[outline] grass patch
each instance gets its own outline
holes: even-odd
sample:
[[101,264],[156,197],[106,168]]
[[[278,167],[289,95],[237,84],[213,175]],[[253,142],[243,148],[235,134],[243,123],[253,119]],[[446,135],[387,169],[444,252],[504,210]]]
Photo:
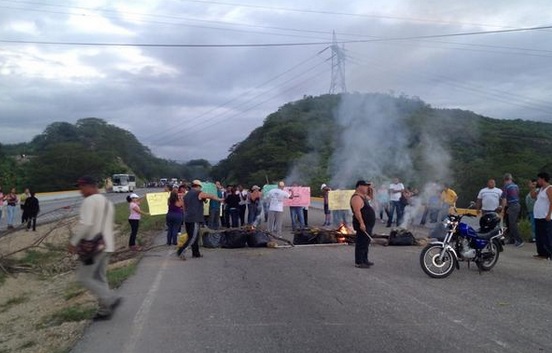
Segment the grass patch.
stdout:
[[523,240],[527,242],[532,240],[532,233],[531,224],[529,220],[530,219],[520,219],[519,221],[518,228],[521,236]]
[[63,296],[66,301],[70,301],[69,300],[79,296],[84,293],[87,290],[79,284],[75,282],[72,282],[72,283],[68,285],[64,292]]
[[128,265],[111,270],[108,270],[107,277],[110,288],[116,288],[120,286],[124,281],[135,273],[137,266],[137,262],[132,262],[128,264]]
[[19,349],[24,349],[33,347],[38,344],[37,343],[36,341],[28,341],[22,344],[22,345],[17,348]]
[[40,251],[33,249],[26,251],[25,255],[20,261],[20,263],[31,265],[33,266],[42,265],[58,260],[60,255],[56,252],[44,251]]
[[0,286],[4,284],[7,278],[7,274],[4,271],[0,270]]
[[6,301],[6,302],[0,305],[0,313],[6,312],[8,310],[12,307],[29,301],[30,298],[26,295],[25,294],[20,296],[11,298]]
[[[164,229],[166,221],[166,215],[158,215],[156,216],[142,216],[140,222],[137,243],[141,245],[142,243],[140,236],[140,232],[161,231]],[[130,234],[130,226],[128,222],[129,210],[129,204],[126,202],[115,205],[115,222],[119,227],[122,234]],[[149,208],[147,202],[143,201],[140,206],[143,211],[149,212]]]
[[49,316],[44,317],[39,324],[37,328],[42,328],[47,327],[58,326],[65,322],[77,322],[85,320],[90,320],[94,315],[96,311],[95,307],[86,306],[82,306],[78,306],[66,307],[56,312]]

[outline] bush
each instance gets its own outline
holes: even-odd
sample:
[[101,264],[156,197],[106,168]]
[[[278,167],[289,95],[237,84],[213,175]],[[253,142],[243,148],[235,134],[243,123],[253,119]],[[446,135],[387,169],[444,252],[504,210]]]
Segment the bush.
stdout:
[[533,238],[531,224],[529,220],[530,219],[521,219],[519,222],[519,231],[521,236],[524,241],[528,242],[532,240]]

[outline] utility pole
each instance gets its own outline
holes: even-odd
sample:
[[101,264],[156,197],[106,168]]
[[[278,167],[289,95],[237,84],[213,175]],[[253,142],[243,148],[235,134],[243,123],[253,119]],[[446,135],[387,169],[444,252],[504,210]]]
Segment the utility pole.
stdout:
[[330,87],[329,94],[343,93],[347,92],[346,84],[345,79],[345,61],[346,57],[344,47],[345,46],[339,47],[336,37],[335,31],[333,31],[333,35],[332,44],[330,47],[332,51],[331,62],[331,82]]

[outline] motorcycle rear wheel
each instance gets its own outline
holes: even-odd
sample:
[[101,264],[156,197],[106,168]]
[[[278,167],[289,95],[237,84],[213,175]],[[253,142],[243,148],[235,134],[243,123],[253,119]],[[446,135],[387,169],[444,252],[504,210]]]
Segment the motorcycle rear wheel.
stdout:
[[454,271],[455,263],[455,258],[453,254],[448,250],[446,252],[442,260],[439,259],[443,246],[436,244],[428,244],[422,251],[420,255],[420,264],[424,272],[429,276],[433,278],[444,278],[450,275]]
[[497,244],[495,242],[491,241],[484,250],[481,255],[484,256],[489,256],[476,262],[478,267],[481,271],[489,271],[495,266],[498,261],[499,257],[499,252]]

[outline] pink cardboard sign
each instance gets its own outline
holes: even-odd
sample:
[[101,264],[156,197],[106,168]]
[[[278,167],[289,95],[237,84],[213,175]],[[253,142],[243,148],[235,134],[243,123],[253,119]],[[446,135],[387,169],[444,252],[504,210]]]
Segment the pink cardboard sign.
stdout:
[[293,195],[293,198],[284,200],[284,205],[289,206],[306,207],[310,206],[311,196],[310,191],[310,187],[285,187],[283,190]]

